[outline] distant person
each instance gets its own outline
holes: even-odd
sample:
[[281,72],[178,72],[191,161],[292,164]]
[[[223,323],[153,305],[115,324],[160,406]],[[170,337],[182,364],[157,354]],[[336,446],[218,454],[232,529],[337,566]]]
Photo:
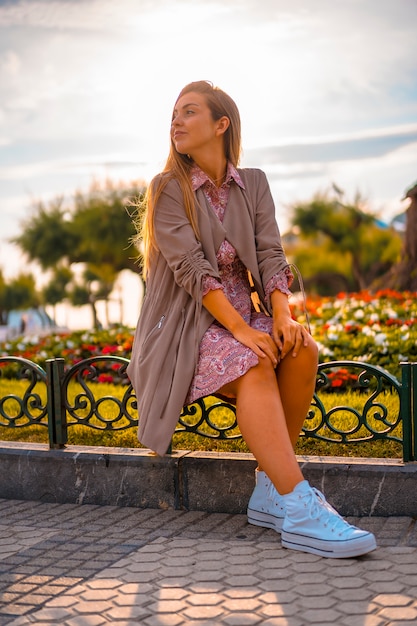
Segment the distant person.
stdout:
[[[374,536],[347,523],[303,477],[293,450],[314,393],[318,358],[316,345],[304,327],[292,319],[288,302],[292,277],[282,246],[270,190],[264,173],[256,169],[237,169],[241,150],[240,116],[234,101],[223,91],[204,81],[188,84],[181,92],[174,106],[171,125],[171,148],[164,170],[152,180],[147,193],[145,219],[138,236],[144,245],[144,270],[147,289],[136,332],[128,373],[137,394],[139,414],[139,440],[162,456],[166,452],[183,406],[210,394],[226,397],[235,402],[237,419],[242,436],[259,463],[256,473],[256,485],[248,506],[249,523],[272,528],[281,533],[283,546],[328,557],[355,557],[376,548]],[[263,310],[257,313],[252,302],[249,273]]]
[[20,318],[20,326],[19,331],[22,336],[25,333],[27,326],[28,319],[26,314],[22,314]]

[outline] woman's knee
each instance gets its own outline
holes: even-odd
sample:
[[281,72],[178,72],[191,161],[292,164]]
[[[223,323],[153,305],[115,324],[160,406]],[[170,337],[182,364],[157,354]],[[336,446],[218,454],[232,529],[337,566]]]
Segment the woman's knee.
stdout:
[[279,373],[284,371],[288,374],[294,373],[298,378],[302,374],[315,377],[317,372],[318,360],[318,347],[315,341],[308,335],[307,343],[300,348],[295,359],[291,353],[287,354],[281,363],[279,364],[277,372]]
[[272,362],[267,356],[263,358],[259,358],[258,364],[253,367],[249,370],[247,374],[250,374],[251,378],[258,378],[264,383],[271,380],[271,383],[274,383],[276,376],[276,371],[275,367]]
[[307,345],[303,346],[303,347],[300,353],[307,357],[307,359],[313,362],[316,367],[318,363],[318,348],[317,344],[309,334],[307,340]]
[[266,358],[260,358],[258,363],[250,368],[247,372],[237,379],[223,386],[217,393],[232,398],[236,400],[243,388],[255,388],[258,384],[264,386],[270,384],[275,389],[277,385],[275,368],[269,358],[265,357]]

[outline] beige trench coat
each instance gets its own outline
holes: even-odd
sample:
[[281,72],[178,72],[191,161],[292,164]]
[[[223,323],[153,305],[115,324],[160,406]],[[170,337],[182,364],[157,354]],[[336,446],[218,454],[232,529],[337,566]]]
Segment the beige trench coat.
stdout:
[[225,237],[235,247],[238,256],[251,274],[260,300],[266,308],[264,288],[272,276],[287,266],[275,217],[275,208],[265,174],[257,169],[240,169],[239,173],[244,184],[245,190],[232,181],[228,204],[222,225],[208,204],[202,191],[197,190],[199,228],[201,241],[197,240],[185,213],[182,196],[178,182],[173,180],[168,183],[158,202],[155,213],[155,227],[159,251],[149,273],[146,292],[135,335],[130,363],[127,371],[137,396],[139,419],[138,437],[143,444],[161,455],[166,454],[193,377],[201,338],[214,319],[202,305],[202,278],[207,275],[219,278],[216,253]]

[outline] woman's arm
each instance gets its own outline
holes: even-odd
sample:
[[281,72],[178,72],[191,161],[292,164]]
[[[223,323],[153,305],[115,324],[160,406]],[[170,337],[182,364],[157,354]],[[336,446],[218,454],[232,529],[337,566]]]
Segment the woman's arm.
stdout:
[[253,350],[258,357],[263,358],[270,358],[275,368],[278,362],[278,349],[276,344],[268,334],[257,330],[248,325],[242,317],[236,310],[220,288],[215,290],[211,290],[204,296],[202,301],[205,308],[212,314],[214,318],[228,330],[229,330],[236,340]]
[[285,357],[288,353],[292,351],[292,356],[296,357],[300,348],[307,345],[307,340],[308,334],[304,327],[292,319],[287,295],[276,289],[271,293],[271,304],[273,312],[273,331],[274,339],[279,351],[281,359]]
[[154,221],[156,243],[159,251],[166,261],[172,272],[176,283],[182,287],[196,300],[201,299],[202,280],[206,276],[211,276],[218,279],[219,275],[217,269],[212,266],[205,256],[201,244],[197,239],[185,211],[181,191],[177,180],[172,180],[167,184],[162,193],[155,208]]

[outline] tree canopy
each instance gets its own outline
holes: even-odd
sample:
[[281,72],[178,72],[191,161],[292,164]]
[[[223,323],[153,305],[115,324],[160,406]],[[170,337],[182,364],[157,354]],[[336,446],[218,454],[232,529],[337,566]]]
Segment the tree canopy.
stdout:
[[[43,270],[49,272],[49,281],[43,288],[41,294],[36,293],[35,280],[27,275],[21,275],[10,284],[6,284],[0,271],[0,316],[4,317],[4,311],[43,302],[53,306],[65,300],[76,306],[87,304],[91,307],[95,325],[99,325],[96,308],[97,301],[103,300],[107,303],[119,273],[127,268],[141,277],[141,264],[136,250],[131,243],[136,232],[133,219],[145,192],[145,185],[138,181],[125,186],[108,182],[103,185],[94,183],[87,193],[77,192],[69,203],[59,196],[48,203],[39,202],[33,205],[31,213],[21,224],[21,234],[13,240],[31,260],[37,262]],[[413,276],[417,254],[417,186],[408,194],[412,201],[409,209],[407,235],[403,245],[400,235],[391,228],[384,228],[359,194],[351,201],[346,200],[344,192],[334,186],[331,190],[317,194],[309,201],[290,206],[292,231],[284,237],[285,247],[288,256],[299,268],[309,289],[321,295],[333,295],[339,291],[355,291],[371,287],[390,275],[398,262],[411,258],[413,267],[401,275]],[[411,283],[403,282],[400,287],[397,279],[396,288],[411,289]]]
[[331,295],[339,291],[356,291],[369,287],[376,278],[384,274],[398,258],[402,240],[393,229],[380,227],[377,216],[368,210],[365,201],[358,193],[352,203],[345,200],[344,193],[335,187],[332,191],[316,194],[311,201],[296,204],[291,207],[293,232],[299,233],[297,237],[288,238],[286,248],[312,288],[321,295]]
[[[98,324],[95,303],[99,300],[107,300],[112,291],[119,272],[127,268],[140,276],[141,266],[137,251],[131,246],[131,241],[136,231],[131,217],[145,192],[145,184],[137,182],[126,185],[116,185],[108,181],[103,185],[94,183],[87,193],[77,192],[72,202],[66,205],[62,197],[56,198],[48,204],[39,201],[32,208],[30,216],[23,221],[21,227],[21,234],[12,240],[28,256],[29,260],[38,262],[43,270],[53,270],[52,278],[43,291],[44,298],[52,305],[66,299],[76,305],[87,304],[91,305],[95,323]],[[71,268],[80,263],[84,264],[84,271],[76,277]]]

